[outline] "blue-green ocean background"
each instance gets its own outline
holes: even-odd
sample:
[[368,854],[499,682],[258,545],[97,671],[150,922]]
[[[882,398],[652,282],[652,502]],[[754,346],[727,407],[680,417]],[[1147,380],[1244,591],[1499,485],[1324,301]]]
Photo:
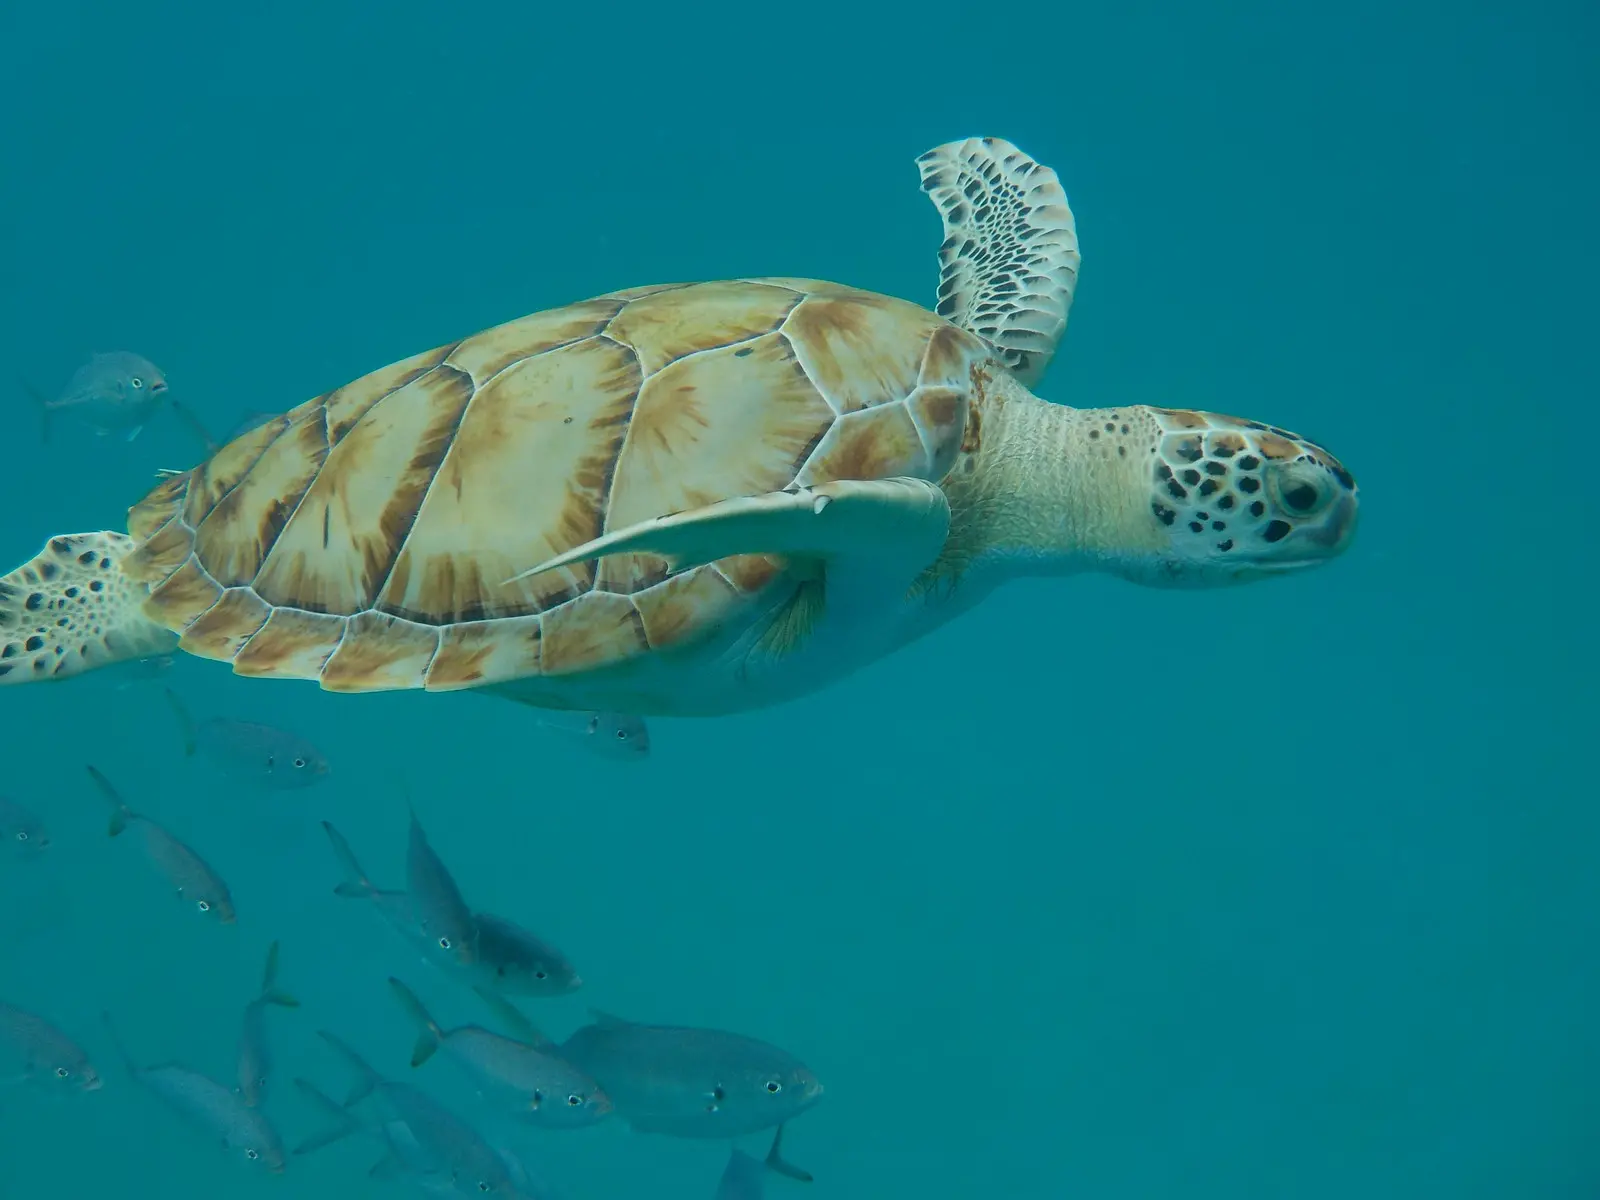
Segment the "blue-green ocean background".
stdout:
[[[338,1029],[389,1072],[405,1072],[411,1034],[382,982],[399,971],[451,1022],[483,1018],[469,996],[410,964],[374,914],[330,894],[338,875],[315,821],[333,819],[383,884],[401,879],[405,786],[471,901],[530,922],[576,958],[587,987],[535,1011],[560,1036],[595,1006],[641,1020],[722,1026],[779,1042],[814,1065],[829,1089],[785,1143],[817,1182],[770,1181],[771,1197],[1530,1197],[1600,1197],[1600,898],[1594,745],[1596,250],[1600,19],[1589,4],[1403,2],[1036,5],[89,5],[7,5],[0,27],[0,372],[54,392],[91,350],[141,351],[219,431],[485,325],[627,285],[753,274],[821,276],[929,303],[940,231],[911,159],[953,137],[1002,135],[1059,170],[1077,215],[1085,262],[1065,347],[1041,391],[1059,403],[1192,405],[1263,418],[1325,442],[1362,483],[1363,529],[1351,553],[1325,570],[1239,590],[1164,594],[1097,577],[1018,584],[937,635],[806,701],[721,721],[657,720],[647,763],[602,762],[512,705],[472,696],[338,696],[181,660],[170,680],[197,712],[275,722],[316,737],[335,765],[329,783],[301,794],[250,795],[183,751],[159,690],[95,680],[0,692],[3,791],[39,809],[56,833],[47,862],[0,865],[0,999],[46,1013],[89,1045],[109,1083],[68,1101],[0,1085],[0,1195],[31,1197],[377,1197],[370,1145],[334,1147],[270,1179],[229,1160],[132,1088],[98,1022],[108,1006],[141,1060],[176,1057],[223,1076],[271,938],[302,1011],[272,1014],[282,1057],[270,1110],[291,1143],[316,1125],[287,1083],[297,1073],[341,1085],[313,1031]],[[61,424],[46,448],[25,392],[5,386],[0,561],[21,563],[52,533],[116,527],[158,468],[191,465],[197,445],[169,415],[130,445]],[[573,1200],[710,1200],[727,1147],[633,1135],[616,1122],[517,1143]],[[241,920],[226,929],[182,911],[126,839],[112,843],[85,761],[205,852],[232,881]]]

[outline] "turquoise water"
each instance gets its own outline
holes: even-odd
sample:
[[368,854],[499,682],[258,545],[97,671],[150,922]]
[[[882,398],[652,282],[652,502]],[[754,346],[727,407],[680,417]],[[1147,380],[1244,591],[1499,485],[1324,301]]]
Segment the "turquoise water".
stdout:
[[[1351,553],[1325,570],[1240,590],[1161,594],[1098,577],[1019,584],[926,641],[806,701],[720,721],[656,720],[647,763],[600,762],[514,706],[472,696],[332,696],[306,684],[250,682],[190,658],[170,678],[197,711],[277,723],[315,737],[335,765],[325,786],[264,799],[185,757],[159,691],[97,680],[0,692],[7,792],[42,812],[56,836],[47,862],[0,865],[0,998],[48,1014],[87,1043],[108,1085],[67,1101],[0,1086],[0,1195],[377,1197],[369,1145],[331,1147],[274,1180],[246,1171],[134,1091],[97,1021],[109,1007],[141,1062],[173,1057],[222,1075],[271,938],[302,1010],[271,1014],[280,1060],[270,1112],[291,1143],[318,1125],[287,1083],[296,1074],[343,1087],[314,1030],[337,1029],[390,1073],[405,1073],[410,1031],[383,982],[400,972],[452,1023],[482,1015],[408,961],[374,915],[330,894],[338,875],[315,822],[333,819],[382,883],[401,876],[405,786],[474,904],[523,916],[578,959],[586,988],[536,1010],[562,1036],[594,1005],[636,1019],[734,1028],[794,1050],[827,1081],[825,1100],[791,1126],[785,1148],[817,1181],[770,1180],[772,1197],[1592,1197],[1600,1193],[1596,1108],[1600,820],[1580,747],[1595,718],[1594,515],[1584,434],[1595,395],[1596,18],[1581,6],[1356,2],[1301,15],[1261,2],[1202,17],[1194,6],[639,8],[285,5],[269,11],[58,4],[0,15],[0,351],[7,371],[53,391],[92,350],[137,349],[219,431],[253,410],[279,410],[397,358],[520,314],[633,284],[750,274],[805,274],[929,302],[940,230],[911,159],[953,137],[1002,135],[1059,171],[1077,214],[1085,261],[1065,347],[1040,392],[1071,405],[1158,403],[1239,412],[1305,433],[1335,449],[1362,483],[1363,529]],[[21,391],[10,401],[0,561],[22,562],[52,533],[115,527],[159,467],[190,466],[195,443],[168,417],[130,445],[62,428],[45,448]],[[710,1198],[727,1147],[635,1135],[610,1123],[516,1144],[574,1200]],[[233,929],[191,919],[105,823],[85,761],[203,849],[231,881],[241,916]]]

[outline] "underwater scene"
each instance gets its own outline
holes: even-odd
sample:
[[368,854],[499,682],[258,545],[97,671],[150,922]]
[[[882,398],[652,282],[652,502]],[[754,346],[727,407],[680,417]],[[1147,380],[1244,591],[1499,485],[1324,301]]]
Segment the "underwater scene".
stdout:
[[972,6],[182,5],[17,5],[0,15],[0,337],[6,478],[0,526],[0,1199],[504,1197],[513,1200],[1600,1198],[1600,789],[1595,786],[1597,546],[1584,424],[1595,398],[1600,15],[1580,6],[1475,4]]

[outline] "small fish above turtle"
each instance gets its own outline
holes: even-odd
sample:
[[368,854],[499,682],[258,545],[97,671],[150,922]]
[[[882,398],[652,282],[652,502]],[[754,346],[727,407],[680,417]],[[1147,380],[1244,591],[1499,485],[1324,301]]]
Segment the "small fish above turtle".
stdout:
[[217,448],[204,427],[187,407],[172,400],[166,374],[146,357],[129,351],[94,352],[88,360],[75,370],[56,399],[45,399],[31,385],[23,384],[40,408],[42,437],[48,442],[56,415],[70,417],[102,437],[116,436],[131,443],[164,407],[171,408],[211,451]]
[[312,680],[332,692],[477,690],[547,710],[704,717],[762,708],[829,686],[967,611],[1009,579],[1098,571],[1159,588],[1211,588],[1300,573],[1335,561],[1352,542],[1359,508],[1355,478],[1326,448],[1264,421],[1136,402],[1075,409],[1034,396],[1066,328],[1080,261],[1075,221],[1056,175],[1004,140],[948,142],[918,159],[923,184],[945,226],[934,309],[825,280],[754,278],[636,287],[533,314],[412,356],[315,397],[243,433],[193,469],[164,478],[128,513],[127,530],[58,535],[0,582],[0,685],[64,678],[129,657],[177,650],[226,663],[241,677]]

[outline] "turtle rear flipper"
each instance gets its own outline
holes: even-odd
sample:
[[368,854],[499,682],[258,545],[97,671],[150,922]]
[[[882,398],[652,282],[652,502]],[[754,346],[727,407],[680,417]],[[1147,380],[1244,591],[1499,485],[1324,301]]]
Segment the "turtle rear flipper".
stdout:
[[0,685],[63,679],[114,663],[170,653],[177,647],[178,635],[147,618],[142,609],[149,587],[128,578],[119,565],[136,543],[129,536],[109,531],[53,536],[37,556],[0,579]]
[[940,212],[946,236],[940,250],[941,273],[936,311],[954,324],[985,339],[1018,380],[1031,389],[1041,380],[1063,335],[1074,293],[1080,260],[1074,217],[1055,171],[1037,163],[1008,141],[996,138],[975,138],[940,145],[917,158],[923,187]]

